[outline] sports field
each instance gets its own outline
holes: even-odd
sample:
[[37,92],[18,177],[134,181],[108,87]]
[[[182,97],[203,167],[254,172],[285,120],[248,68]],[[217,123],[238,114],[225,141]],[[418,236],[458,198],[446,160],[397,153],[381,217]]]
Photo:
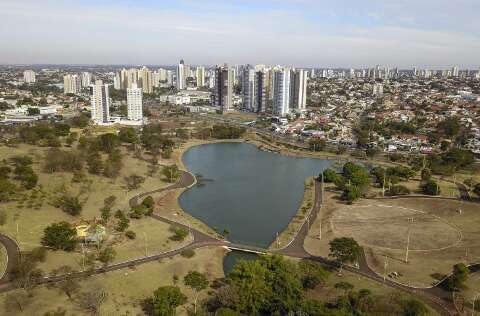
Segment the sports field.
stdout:
[[329,241],[337,237],[353,237],[365,250],[369,266],[380,275],[398,273],[396,281],[414,286],[426,287],[436,283],[452,270],[453,265],[461,262],[469,264],[480,262],[480,205],[454,200],[423,198],[379,199],[362,200],[352,205],[347,205],[336,199],[334,194],[327,192],[321,218],[322,238],[318,238],[320,227],[320,219],[313,224],[305,243],[306,250],[313,254],[327,256],[329,251]]

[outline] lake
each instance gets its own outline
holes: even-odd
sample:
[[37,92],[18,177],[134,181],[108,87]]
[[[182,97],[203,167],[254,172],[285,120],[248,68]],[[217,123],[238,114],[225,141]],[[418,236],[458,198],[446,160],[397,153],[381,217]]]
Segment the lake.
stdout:
[[247,143],[217,143],[191,147],[182,157],[184,163],[190,172],[201,175],[199,184],[185,191],[179,198],[180,205],[184,211],[199,219],[211,227],[221,232],[225,229],[229,231],[227,239],[233,242],[262,247],[268,247],[276,237],[276,233],[284,230],[296,213],[303,199],[305,178],[316,176],[326,168],[332,165],[335,161],[322,159],[291,157],[259,150],[255,145]]

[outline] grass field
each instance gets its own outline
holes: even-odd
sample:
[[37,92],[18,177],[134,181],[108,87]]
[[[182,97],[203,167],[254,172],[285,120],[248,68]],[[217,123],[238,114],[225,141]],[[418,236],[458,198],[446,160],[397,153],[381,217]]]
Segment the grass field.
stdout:
[[[40,241],[45,227],[54,222],[65,221],[72,223],[79,223],[83,220],[92,220],[100,217],[100,209],[105,198],[111,195],[116,196],[116,202],[112,210],[127,210],[129,199],[139,193],[169,185],[163,181],[159,171],[154,176],[148,177],[148,162],[134,158],[127,150],[123,150],[123,166],[120,174],[116,179],[112,179],[88,174],[85,182],[81,184],[71,183],[72,173],[59,173],[47,174],[42,171],[42,161],[45,149],[27,145],[21,145],[16,148],[0,147],[0,156],[5,159],[17,155],[30,155],[34,160],[33,168],[39,176],[39,183],[35,189],[30,191],[19,191],[16,201],[2,204],[7,213],[7,222],[2,228],[2,232],[16,239],[22,250],[29,250],[40,245]],[[137,220],[131,219],[130,230],[135,231],[138,237],[134,240],[115,244],[118,260],[122,261],[128,258],[135,258],[145,254],[145,233],[147,238],[148,248],[148,253],[155,253],[178,247],[179,243],[169,241],[168,225],[149,218],[144,218]],[[81,215],[77,217],[70,216],[51,204],[56,195],[63,190],[73,195],[79,195],[80,199],[84,204]],[[73,267],[78,266],[80,254],[48,251],[46,262],[42,264],[42,268],[47,272],[63,264],[68,263]],[[126,191],[124,177],[134,173],[145,177],[145,181],[138,190]],[[112,230],[106,233],[114,233]]]
[[[347,271],[343,271],[341,276],[335,273],[331,273],[324,286],[316,288],[307,292],[307,297],[313,299],[326,303],[333,303],[340,293],[339,290],[335,289],[334,284],[341,282],[346,282],[351,284],[354,286],[354,290],[369,289],[373,295],[379,295],[382,301],[384,300],[388,303],[388,299],[396,297],[405,298],[411,298],[409,294],[374,281],[356,274],[351,273]],[[429,307],[430,315],[439,315]]]
[[465,288],[461,290],[459,294],[465,298],[465,307],[469,309],[469,313],[471,313],[473,304],[473,301],[476,297],[475,303],[475,307],[476,313],[473,315],[480,315],[480,273],[476,272],[478,273],[471,274],[467,280]]
[[[385,262],[387,266],[387,274],[391,272],[398,272],[400,276],[397,281],[415,286],[425,287],[433,284],[450,272],[454,264],[461,262],[473,263],[480,262],[480,233],[478,229],[480,225],[480,214],[476,204],[451,200],[420,198],[414,198],[391,200],[362,200],[349,207],[336,199],[333,193],[326,193],[327,200],[322,212],[322,239],[318,239],[320,220],[313,224],[305,243],[306,250],[313,254],[325,256],[329,253],[329,241],[337,237],[349,236],[355,238],[365,249],[370,267],[382,276],[385,272]],[[408,263],[406,263],[406,248],[409,231],[410,235]]]
[[[174,284],[173,275],[178,277],[178,285],[189,300],[187,304],[177,309],[177,315],[187,315],[185,307],[192,305],[193,291],[183,285],[183,278],[189,271],[194,270],[207,274],[209,280],[212,281],[217,278],[223,277],[223,258],[225,250],[221,248],[203,248],[197,250],[193,258],[187,259],[179,255],[175,257],[141,265],[134,269],[124,269],[107,273],[102,275],[97,275],[81,281],[81,292],[91,291],[96,288],[100,288],[107,292],[108,296],[99,314],[103,316],[126,315],[143,315],[140,304],[141,300],[151,296],[154,290],[161,286]],[[23,312],[18,312],[14,315],[42,315],[46,312],[62,307],[67,311],[67,315],[91,315],[80,308],[73,300],[69,300],[65,294],[58,289],[42,286],[35,289],[31,304],[27,306]],[[0,294],[0,315],[3,311],[3,304],[6,294]],[[201,292],[200,299],[205,298],[208,290]]]

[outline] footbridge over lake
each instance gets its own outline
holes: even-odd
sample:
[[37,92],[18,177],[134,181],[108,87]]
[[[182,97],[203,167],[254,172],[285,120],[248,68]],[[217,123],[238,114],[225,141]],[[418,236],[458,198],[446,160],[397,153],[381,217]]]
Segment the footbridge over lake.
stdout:
[[233,243],[229,243],[225,245],[225,248],[232,250],[249,253],[259,254],[263,254],[272,253],[274,252],[264,248],[246,245]]

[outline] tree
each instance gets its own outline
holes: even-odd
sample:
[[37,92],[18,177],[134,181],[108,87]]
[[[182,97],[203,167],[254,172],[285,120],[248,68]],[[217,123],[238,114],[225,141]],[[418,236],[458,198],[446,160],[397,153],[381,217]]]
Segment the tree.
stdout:
[[46,227],[44,231],[44,235],[41,240],[42,245],[50,247],[56,250],[60,250],[71,251],[75,248],[76,242],[76,230],[69,223],[65,222],[60,222],[58,223],[54,223]]
[[455,291],[464,287],[464,284],[467,280],[469,275],[469,271],[468,267],[464,264],[463,263],[459,263],[459,264],[454,265],[452,274],[448,279],[448,284],[447,282],[448,287],[451,291]]
[[112,195],[104,199],[104,206],[110,208],[111,208],[115,205],[116,197]]
[[176,164],[172,164],[174,165],[166,166],[164,167],[162,171],[162,172],[165,177],[169,182],[173,182],[178,178],[180,173],[178,168]]
[[6,311],[10,313],[14,313],[23,312],[26,307],[32,303],[32,297],[26,291],[22,290],[14,292],[12,292],[8,293],[5,297],[4,306]]
[[353,290],[354,286],[351,284],[347,282],[339,282],[335,284],[334,285],[335,289],[343,290],[345,293],[345,294],[350,291]]
[[472,177],[465,179],[463,182],[468,189],[468,193],[471,194],[474,190],[478,184],[476,180]]
[[326,142],[324,139],[312,138],[309,141],[309,147],[311,151],[322,151],[324,150],[326,146]]
[[113,262],[114,259],[116,255],[116,251],[114,250],[112,246],[107,246],[98,253],[98,260],[104,264],[104,266],[108,266],[109,263]]
[[340,271],[345,263],[351,263],[355,262],[358,258],[360,254],[361,249],[359,245],[353,238],[345,237],[335,238],[329,243],[330,247],[330,256],[334,258],[339,262],[340,266]]
[[458,118],[456,117],[450,117],[437,124],[437,130],[438,130],[448,137],[452,137],[456,136],[459,133],[460,129],[460,123]]
[[139,139],[137,133],[135,129],[131,127],[123,127],[125,128],[121,128],[119,132],[119,138],[121,142],[135,144],[139,142]]
[[29,108],[31,107],[27,108],[28,115],[30,116],[39,115],[40,113],[40,109],[38,108]]
[[7,220],[7,214],[5,210],[1,209],[0,210],[0,226],[2,226],[6,224]]
[[188,231],[185,229],[179,226],[177,226],[173,225],[169,227],[169,231],[173,233],[173,235],[168,238],[174,241],[183,241],[188,235]]
[[55,206],[58,207],[65,212],[73,216],[78,216],[81,212],[83,207],[78,197],[71,196],[65,193],[62,197],[58,198],[55,202]]
[[196,315],[197,309],[197,302],[198,296],[201,291],[206,289],[209,283],[207,277],[203,274],[199,272],[195,271],[191,271],[187,273],[187,274],[184,278],[184,284],[188,286],[193,290],[196,292],[194,302],[194,312]]
[[348,182],[356,186],[361,187],[359,188],[364,187],[368,185],[370,181],[368,172],[367,171],[364,167],[355,164],[351,162],[348,162],[344,164],[343,169],[343,175],[347,183]]
[[103,224],[105,224],[106,225],[111,216],[111,209],[105,206],[101,208],[100,211]]
[[72,300],[74,294],[80,289],[80,285],[76,278],[74,278],[71,274],[75,272],[70,266],[66,265],[52,271],[53,276],[59,275],[61,279],[57,282],[53,283],[54,287],[55,286],[68,297],[68,299]]
[[127,188],[129,191],[138,189],[139,187],[140,189],[140,185],[145,182],[145,178],[141,176],[134,174],[131,175],[124,178]]
[[431,195],[439,195],[440,193],[440,188],[438,184],[432,178],[424,183],[421,184],[421,188],[424,194]]
[[153,312],[155,316],[170,316],[175,315],[175,311],[177,307],[182,305],[187,302],[187,297],[182,293],[178,287],[174,286],[163,286],[154,291],[153,300]]
[[147,209],[146,214],[147,215],[151,215],[152,211],[153,212],[155,204],[155,202],[152,196],[148,196],[143,200],[141,205],[145,207]]
[[361,191],[359,187],[354,185],[346,185],[344,188],[343,194],[342,195],[342,199],[346,201],[350,204],[351,204],[355,201],[361,197]]
[[432,175],[431,170],[427,168],[423,168],[421,172],[421,177],[422,181],[426,181],[430,180]]
[[16,188],[15,184],[14,184],[7,179],[0,179],[0,202],[6,202],[12,199],[13,194],[16,192]]
[[328,168],[323,171],[323,179],[325,183],[331,183],[335,182],[339,175],[332,169]]
[[94,315],[99,315],[101,306],[107,300],[108,294],[99,286],[97,286],[92,289],[86,292],[79,293],[76,301],[81,308],[90,313]]
[[326,281],[328,277],[328,273],[319,263],[309,260],[305,260],[300,261],[298,265],[301,277],[302,284],[304,289],[313,289],[320,284]]
[[402,313],[402,315],[407,316],[425,316],[429,315],[429,312],[426,306],[421,302],[415,299],[408,299],[403,302]]

